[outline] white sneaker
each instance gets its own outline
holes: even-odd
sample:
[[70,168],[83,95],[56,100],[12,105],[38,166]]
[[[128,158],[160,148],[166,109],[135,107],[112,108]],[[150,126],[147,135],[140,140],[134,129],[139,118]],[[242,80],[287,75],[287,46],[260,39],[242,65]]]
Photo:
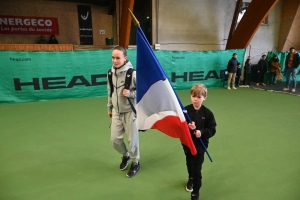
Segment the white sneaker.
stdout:
[[232,89],[236,89],[238,88],[232,87]]
[[296,90],[294,88],[290,91],[295,92]]
[[231,90],[231,88],[229,87],[226,88],[229,90]]
[[283,91],[288,91],[289,89],[290,88],[285,88],[287,87],[283,88]]

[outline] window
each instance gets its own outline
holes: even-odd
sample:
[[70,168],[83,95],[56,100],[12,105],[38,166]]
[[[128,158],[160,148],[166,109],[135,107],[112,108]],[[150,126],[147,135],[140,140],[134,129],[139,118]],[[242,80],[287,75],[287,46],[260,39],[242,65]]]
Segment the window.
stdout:
[[[239,15],[237,21],[237,23],[239,23],[245,13],[251,2],[243,2],[241,6]],[[268,23],[268,14],[263,21],[262,24],[263,25],[267,25]]]

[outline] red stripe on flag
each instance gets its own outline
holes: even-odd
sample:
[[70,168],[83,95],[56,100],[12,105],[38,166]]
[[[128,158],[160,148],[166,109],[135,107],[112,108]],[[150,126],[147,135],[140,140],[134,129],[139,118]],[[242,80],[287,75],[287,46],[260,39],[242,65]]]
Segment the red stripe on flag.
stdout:
[[162,132],[171,137],[180,139],[181,143],[189,147],[191,151],[192,155],[196,155],[197,152],[191,137],[188,127],[186,122],[181,122],[178,116],[167,116],[162,119],[157,121],[153,124],[152,129],[156,129]]

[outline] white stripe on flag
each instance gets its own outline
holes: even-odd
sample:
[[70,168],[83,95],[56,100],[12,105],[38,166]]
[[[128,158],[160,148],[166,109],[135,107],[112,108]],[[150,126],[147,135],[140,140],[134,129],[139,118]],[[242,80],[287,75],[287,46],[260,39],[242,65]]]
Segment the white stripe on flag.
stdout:
[[178,116],[181,122],[185,122],[185,118],[182,112],[182,110],[179,104],[176,96],[167,78],[165,81],[159,81],[150,86],[148,91],[144,95],[142,99],[138,102],[136,106],[137,110],[137,123],[138,129],[143,130],[150,129],[155,122],[162,119],[167,116]]

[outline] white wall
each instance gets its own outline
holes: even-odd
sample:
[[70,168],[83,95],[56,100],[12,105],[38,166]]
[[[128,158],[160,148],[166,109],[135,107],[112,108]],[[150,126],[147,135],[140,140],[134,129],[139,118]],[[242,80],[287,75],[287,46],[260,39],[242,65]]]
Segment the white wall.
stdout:
[[[251,47],[250,55],[252,58],[251,63],[256,64],[259,60],[260,59],[262,54],[266,53],[269,51],[276,51],[279,37],[280,26],[281,20],[281,16],[282,0],[280,0],[273,8],[269,14],[268,19],[269,23],[266,25],[261,25],[255,34],[250,43]],[[249,54],[250,46],[249,45],[246,51],[246,55],[249,56]]]
[[[161,50],[194,50],[198,51],[215,50],[224,50],[226,46],[228,36],[236,4],[236,0],[153,0],[152,8],[153,12],[152,15],[153,43],[161,44],[160,46]],[[269,15],[269,24],[260,26],[250,43],[251,47],[250,56],[253,57],[252,63],[257,63],[262,54],[276,49],[279,35],[281,8],[282,0],[280,0],[273,8]],[[246,52],[246,58],[249,54],[249,46]]]
[[[236,0],[190,0],[155,0],[153,20],[154,24],[153,31],[153,35],[158,36],[152,41],[161,44],[161,49],[166,50],[216,50],[225,49],[227,39],[230,28],[233,15],[235,8]],[[157,14],[158,19],[155,19],[155,14]]]

